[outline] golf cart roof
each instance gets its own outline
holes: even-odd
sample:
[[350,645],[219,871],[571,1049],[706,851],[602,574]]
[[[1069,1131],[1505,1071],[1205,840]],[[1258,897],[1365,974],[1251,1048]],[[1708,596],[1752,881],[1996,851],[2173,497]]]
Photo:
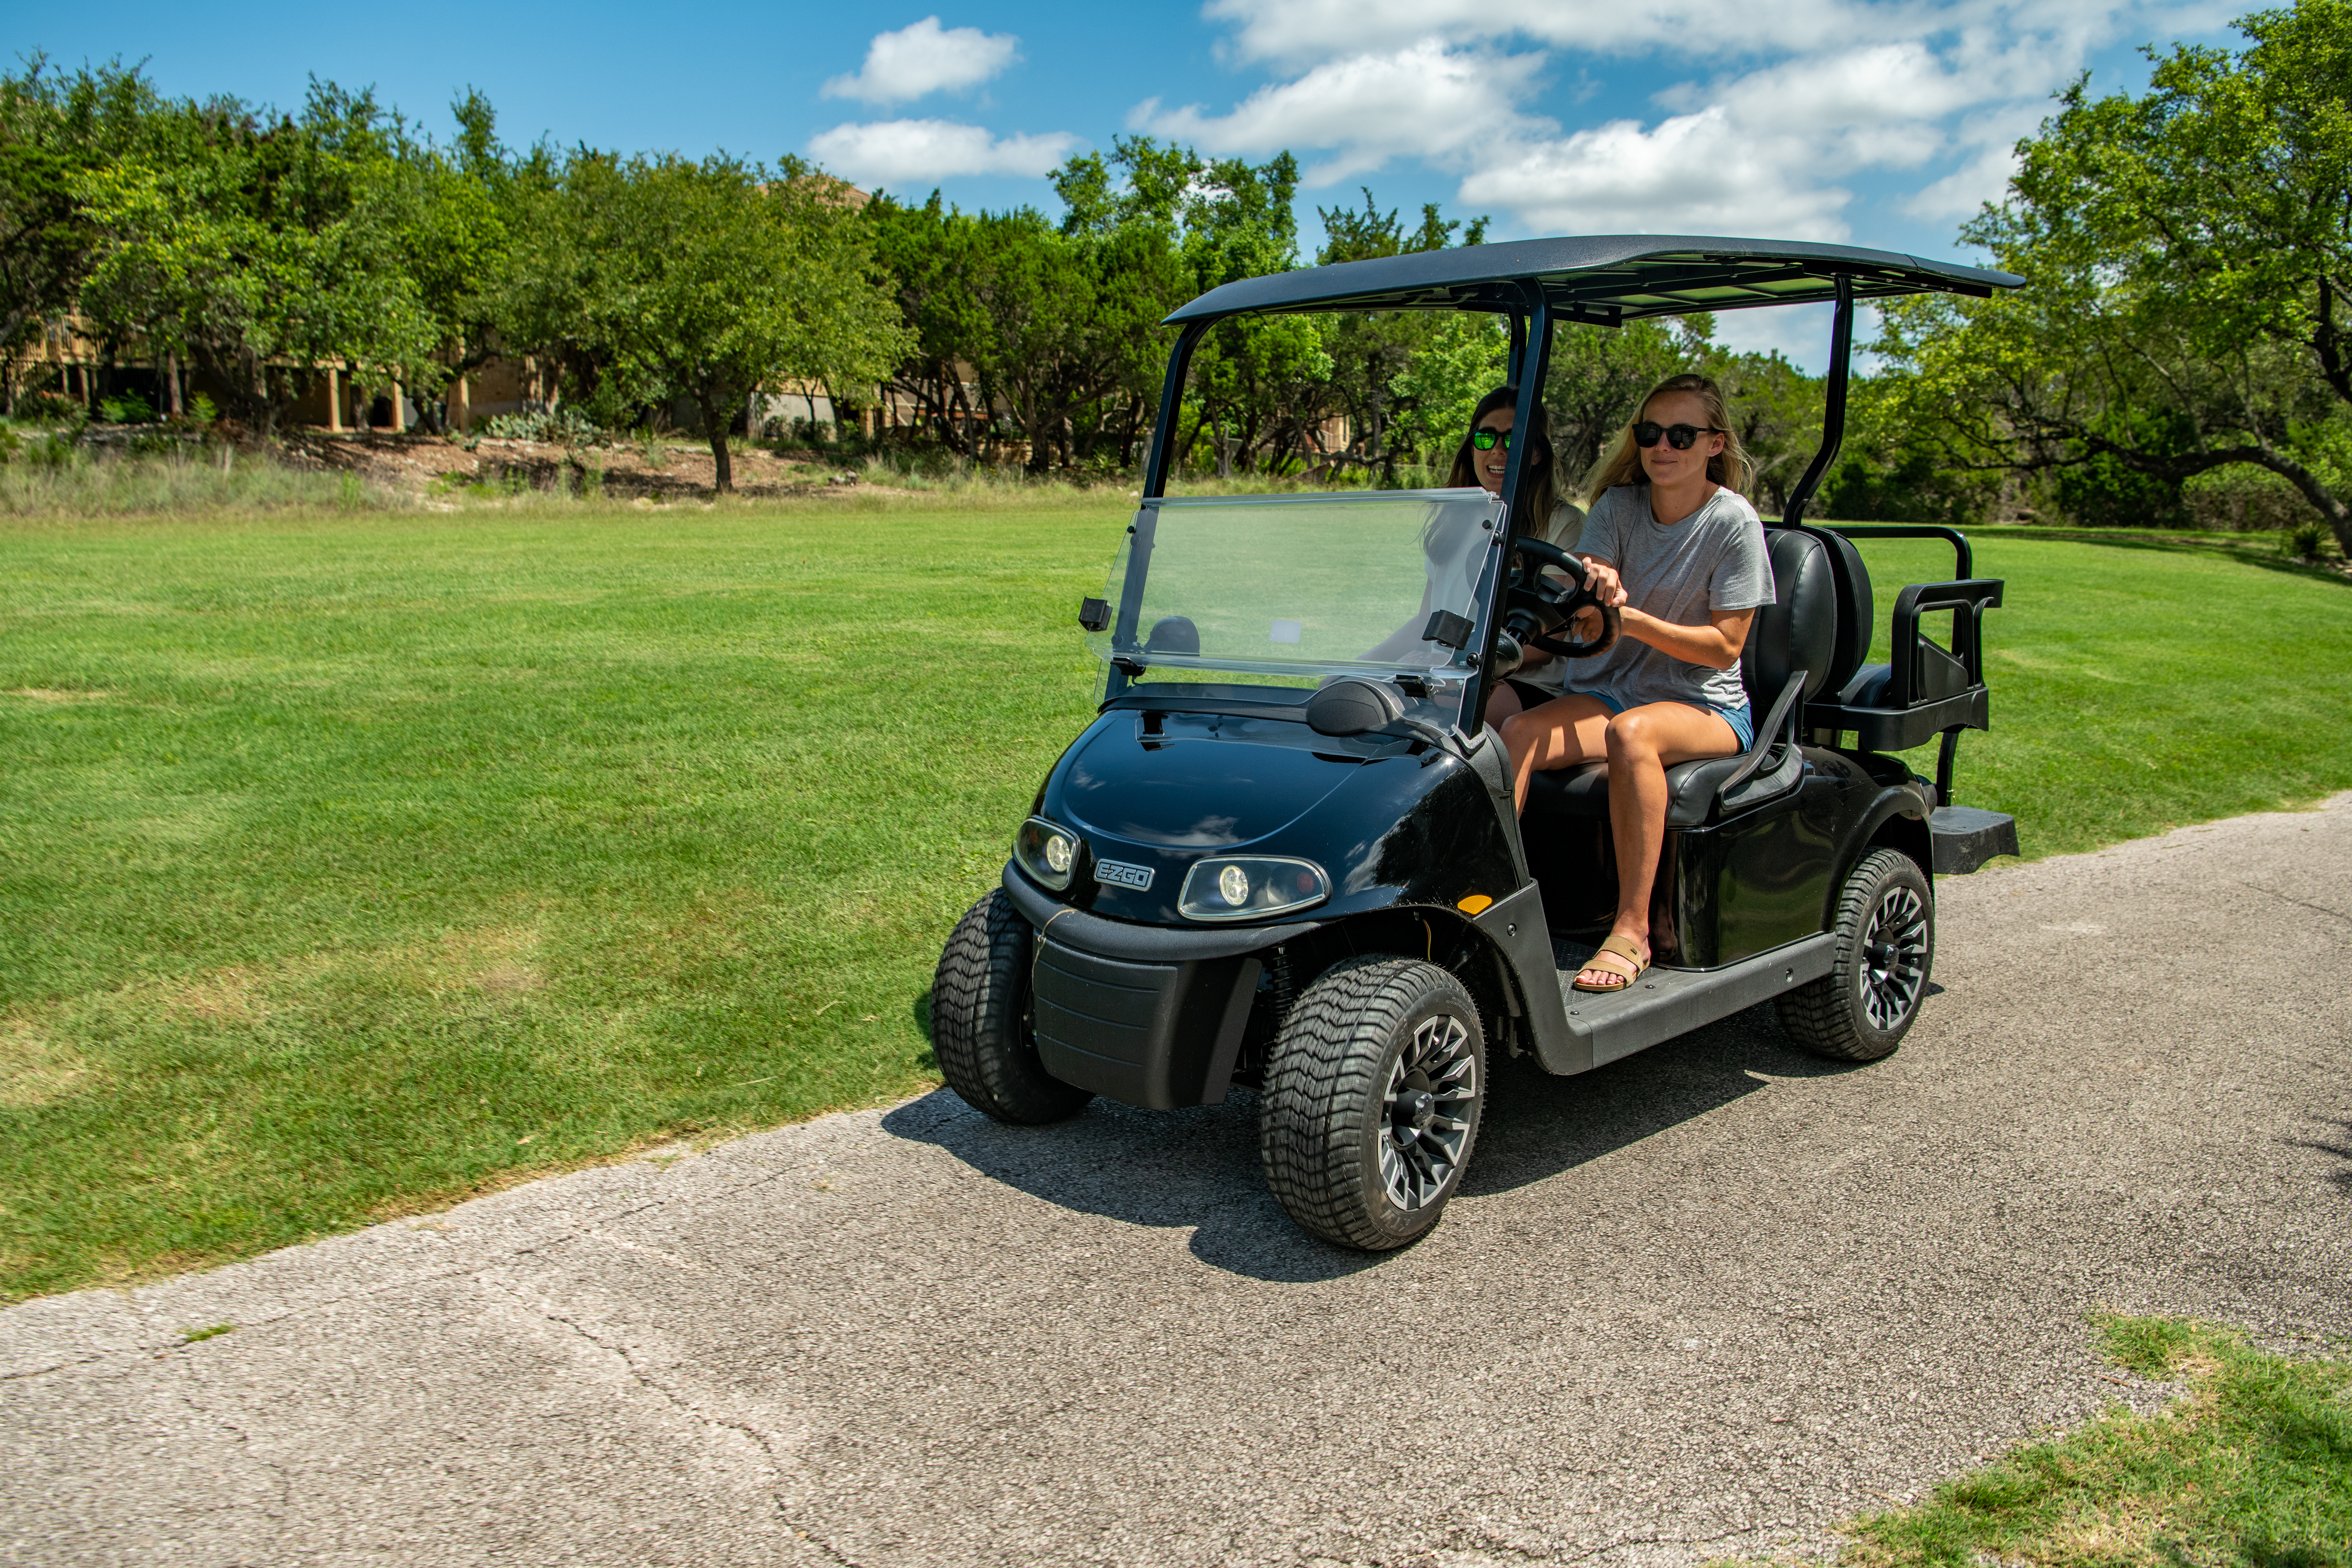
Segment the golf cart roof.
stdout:
[[1850,278],[1856,300],[1938,291],[1981,297],[2024,283],[2016,275],[1884,251],[1813,243],[1704,237],[1633,235],[1551,237],[1427,251],[1287,271],[1229,283],[1196,298],[1165,319],[1171,325],[1237,313],[1341,310],[1455,309],[1509,310],[1523,308],[1522,282],[1538,283],[1559,317],[1612,326],[1643,317],[1832,300],[1839,277]]

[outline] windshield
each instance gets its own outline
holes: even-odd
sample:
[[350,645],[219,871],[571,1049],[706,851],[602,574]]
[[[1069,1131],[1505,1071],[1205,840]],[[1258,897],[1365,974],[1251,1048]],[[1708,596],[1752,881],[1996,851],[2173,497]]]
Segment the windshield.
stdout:
[[1464,643],[1477,616],[1477,590],[1504,513],[1500,503],[1480,489],[1318,495],[1163,499],[1144,502],[1114,559],[1104,597],[1112,614],[1108,626],[1089,634],[1088,647],[1099,657],[1160,669],[1203,669],[1305,676],[1349,672],[1430,672],[1433,667],[1469,668],[1465,652],[1423,637],[1437,613],[1460,617],[1452,640]]

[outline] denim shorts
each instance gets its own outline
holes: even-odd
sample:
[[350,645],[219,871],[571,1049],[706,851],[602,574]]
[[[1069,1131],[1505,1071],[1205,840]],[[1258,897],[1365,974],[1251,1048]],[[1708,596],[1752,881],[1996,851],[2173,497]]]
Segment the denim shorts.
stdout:
[[[1686,701],[1685,705],[1717,714],[1724,719],[1735,733],[1743,752],[1754,742],[1754,723],[1751,705],[1744,702],[1735,710],[1698,701]],[[1612,717],[1623,712],[1629,704],[1606,691],[1595,689],[1570,692],[1566,694],[1589,696],[1601,702]]]

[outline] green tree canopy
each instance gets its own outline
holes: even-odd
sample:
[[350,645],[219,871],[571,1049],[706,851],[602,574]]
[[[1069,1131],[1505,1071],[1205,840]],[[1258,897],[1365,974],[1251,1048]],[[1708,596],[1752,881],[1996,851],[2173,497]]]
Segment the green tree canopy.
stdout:
[[582,151],[527,210],[528,251],[518,257],[505,318],[517,342],[567,352],[596,372],[587,398],[608,421],[630,407],[678,396],[695,405],[711,446],[719,492],[733,489],[729,428],[755,389],[795,377],[838,386],[880,380],[915,344],[879,281],[848,188],[793,160],[774,171],[719,153],[698,162],[669,154],[628,158]]
[[1905,421],[1927,435],[1938,467],[2056,470],[2075,508],[2107,521],[2166,521],[2177,510],[2184,479],[2235,464],[2267,469],[2291,483],[2352,551],[2352,6],[2344,0],[2303,0],[2240,19],[2241,50],[2184,45],[2158,57],[2147,91],[2094,98],[2079,80],[2037,135],[2023,142],[2009,195],[1963,231],[2029,286],[1993,300],[1912,300],[1889,310],[1881,350],[1897,370]]

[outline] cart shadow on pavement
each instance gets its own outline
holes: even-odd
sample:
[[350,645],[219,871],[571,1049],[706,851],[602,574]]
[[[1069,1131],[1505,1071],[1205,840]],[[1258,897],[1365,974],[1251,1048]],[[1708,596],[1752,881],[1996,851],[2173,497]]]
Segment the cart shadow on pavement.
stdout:
[[[1190,1249],[1203,1264],[1268,1282],[1304,1282],[1339,1278],[1380,1266],[1385,1257],[1328,1246],[1297,1230],[1265,1190],[1258,1165],[1255,1095],[1237,1089],[1224,1105],[1172,1111],[1142,1110],[1097,1100],[1073,1121],[1039,1128],[995,1123],[944,1088],[887,1113],[881,1126],[895,1136],[935,1145],[985,1175],[1051,1204],[1154,1229],[1193,1227]],[[1506,1193],[1602,1158],[1762,1089],[1772,1079],[1819,1077],[1858,1069],[1802,1053],[1780,1032],[1768,1004],[1583,1076],[1554,1079],[1526,1060],[1496,1064],[1479,1141],[1461,1191],[1466,1196]]]

